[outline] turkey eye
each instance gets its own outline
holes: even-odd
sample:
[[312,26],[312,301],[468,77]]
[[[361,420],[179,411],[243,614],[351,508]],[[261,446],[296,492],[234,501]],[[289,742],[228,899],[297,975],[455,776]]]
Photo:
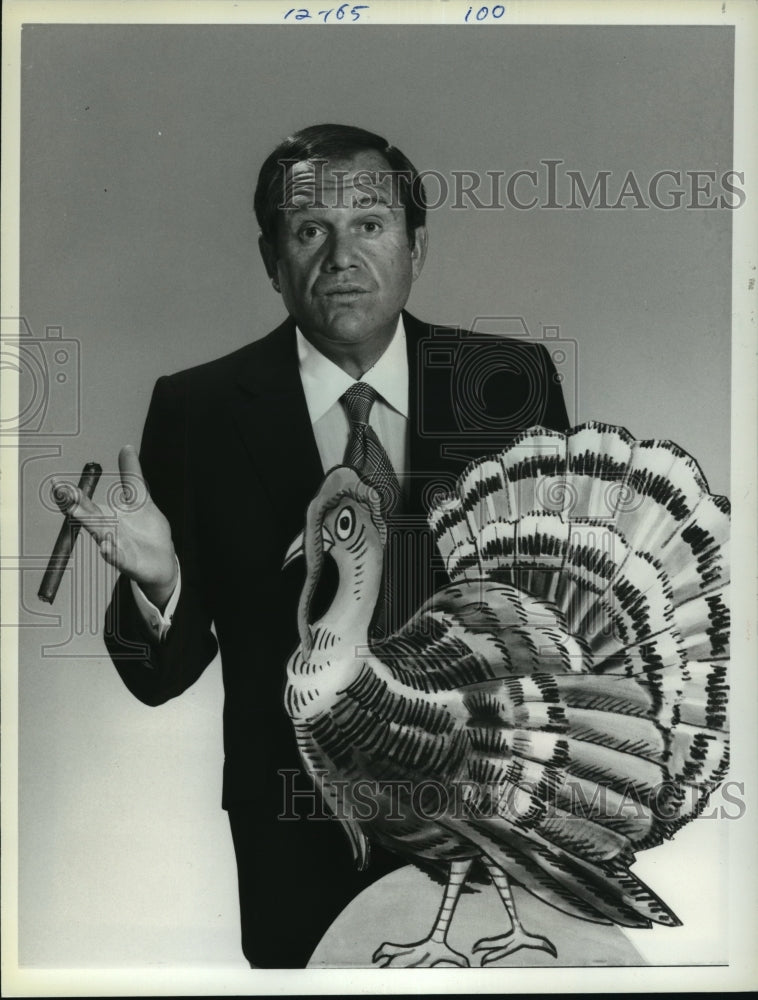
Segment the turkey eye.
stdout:
[[355,515],[352,507],[345,507],[340,512],[337,517],[335,525],[335,531],[338,538],[342,540],[349,538],[353,531],[355,526]]

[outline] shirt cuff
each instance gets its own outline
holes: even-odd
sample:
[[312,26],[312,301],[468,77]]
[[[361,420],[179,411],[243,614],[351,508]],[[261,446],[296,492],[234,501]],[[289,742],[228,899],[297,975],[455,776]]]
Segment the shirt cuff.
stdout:
[[147,598],[139,586],[134,580],[130,581],[133,595],[138,609],[149,630],[158,641],[162,641],[170,628],[175,610],[177,606],[181,589],[181,571],[179,562],[175,555],[177,572],[177,582],[174,590],[165,608],[163,613]]

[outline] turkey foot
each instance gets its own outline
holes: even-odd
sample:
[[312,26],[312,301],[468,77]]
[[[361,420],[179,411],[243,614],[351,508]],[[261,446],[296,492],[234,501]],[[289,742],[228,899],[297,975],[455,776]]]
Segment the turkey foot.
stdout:
[[546,951],[556,959],[557,953],[555,946],[545,937],[530,934],[523,927],[516,913],[516,908],[507,874],[486,855],[482,859],[511,921],[511,930],[502,935],[490,938],[482,938],[473,946],[473,952],[484,951],[481,963],[482,967],[501,960],[521,948],[529,948]]
[[379,946],[372,958],[373,962],[383,968],[389,967],[400,968],[430,968],[442,965],[451,965],[461,967],[469,967],[470,963],[466,957],[449,947],[446,943],[429,939],[406,944],[397,944],[386,942]]
[[473,947],[473,952],[482,951],[487,953],[482,956],[481,967],[500,961],[521,948],[529,948],[546,951],[554,957],[558,957],[554,944],[545,937],[529,934],[520,925],[516,925],[510,932],[496,937],[480,939]]
[[451,862],[444,894],[432,929],[428,938],[406,944],[383,943],[373,954],[372,961],[381,967],[410,968],[430,968],[442,965],[451,965],[459,967],[471,967],[468,959],[448,946],[446,940],[449,926],[456,903],[471,864],[471,859],[462,859]]

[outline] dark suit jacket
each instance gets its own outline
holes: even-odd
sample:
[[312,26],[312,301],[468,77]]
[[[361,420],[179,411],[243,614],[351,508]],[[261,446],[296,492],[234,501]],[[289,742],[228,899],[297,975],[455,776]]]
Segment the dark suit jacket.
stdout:
[[[133,602],[128,580],[120,578],[106,620],[105,643],[127,688],[146,704],[157,705],[181,693],[199,677],[220,646],[225,692],[223,806],[254,801],[264,823],[272,823],[283,804],[280,769],[300,767],[290,723],[282,706],[286,660],[296,645],[295,611],[304,568],[295,564],[282,571],[284,553],[303,525],[305,510],[323,475],[298,371],[294,324],[290,318],[268,336],[216,361],[157,380],[140,449],[143,469],[153,499],[170,522],[182,573],[181,596],[166,640],[155,644]],[[448,486],[471,458],[497,450],[516,432],[537,423],[563,431],[569,424],[554,366],[543,345],[525,339],[483,338],[447,329],[435,330],[405,313],[410,372],[409,457],[412,478],[407,512],[421,519],[424,503],[436,486]],[[438,581],[428,577],[410,596],[410,612]],[[330,582],[325,580],[321,601],[328,602]],[[486,417],[477,429],[477,406]]]

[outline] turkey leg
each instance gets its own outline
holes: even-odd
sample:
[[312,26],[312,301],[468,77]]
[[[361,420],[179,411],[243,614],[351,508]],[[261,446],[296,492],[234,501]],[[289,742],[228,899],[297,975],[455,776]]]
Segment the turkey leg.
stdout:
[[468,958],[451,948],[446,941],[447,933],[457,901],[471,865],[471,859],[452,861],[442,901],[429,937],[413,943],[403,944],[383,943],[375,952],[372,960],[382,967],[411,968],[428,968],[440,965],[469,966]]
[[487,952],[482,957],[481,966],[489,965],[506,957],[521,948],[529,948],[546,951],[557,958],[555,946],[545,937],[529,934],[523,927],[518,919],[508,877],[501,869],[485,856],[483,860],[504,905],[512,924],[511,930],[505,934],[496,937],[480,939],[473,947],[473,952],[482,951]]

